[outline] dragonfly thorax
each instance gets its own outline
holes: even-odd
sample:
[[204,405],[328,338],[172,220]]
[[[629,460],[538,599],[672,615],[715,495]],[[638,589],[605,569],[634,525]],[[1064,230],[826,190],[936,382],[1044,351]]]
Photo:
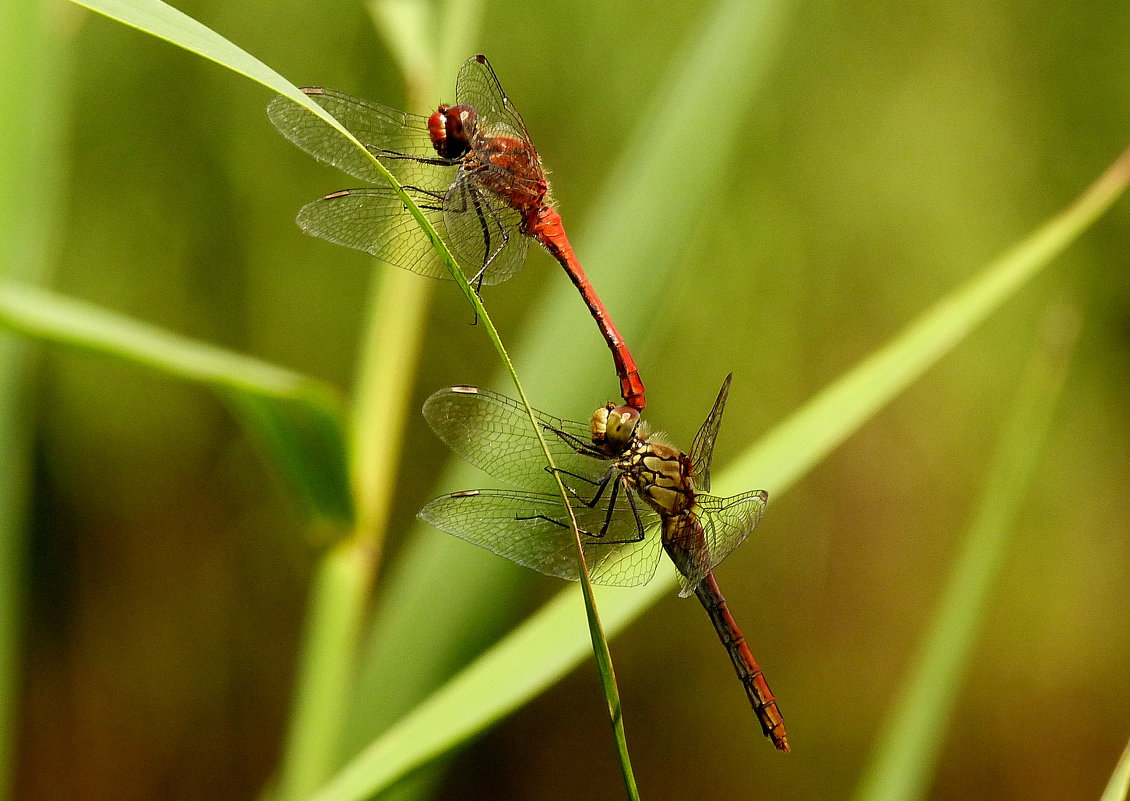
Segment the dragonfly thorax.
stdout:
[[639,495],[643,499],[665,519],[686,514],[692,511],[695,505],[695,490],[692,477],[693,466],[689,457],[675,447],[662,443],[636,438],[618,462],[617,466]]
[[471,150],[477,122],[477,113],[473,107],[468,105],[447,106],[441,104],[428,120],[428,130],[432,144],[438,155],[446,159],[459,159]]
[[509,206],[522,215],[523,233],[536,236],[534,232],[543,223],[543,214],[548,213],[555,219],[560,220],[549,206],[549,186],[537,152],[529,142],[523,139],[478,128],[472,149],[463,160],[462,168],[476,175],[476,179],[481,185],[495,193]]

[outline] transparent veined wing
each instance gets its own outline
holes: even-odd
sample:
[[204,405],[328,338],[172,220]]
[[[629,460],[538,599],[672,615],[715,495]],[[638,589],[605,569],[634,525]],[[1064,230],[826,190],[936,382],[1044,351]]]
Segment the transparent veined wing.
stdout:
[[482,272],[482,283],[492,285],[504,282],[514,276],[524,263],[529,245],[529,238],[520,234],[522,216],[500,196],[492,192],[481,189],[475,180],[462,173],[459,179],[451,186],[443,203],[443,217],[447,240],[469,279],[473,279]]
[[[297,213],[296,222],[304,232],[336,244],[363,251],[385,262],[428,277],[450,278],[450,274],[437,257],[433,245],[412,215],[408,214],[398,195],[389,187],[370,187],[336,192],[307,204]],[[442,237],[444,233],[442,210],[435,195],[412,191],[410,193]]]
[[507,135],[517,137],[529,142],[530,138],[522,117],[503,91],[495,73],[484,55],[476,55],[467,60],[461,68],[456,81],[456,103],[473,106],[477,113],[481,132],[491,135]]
[[735,549],[745,541],[758,524],[766,506],[768,495],[763,489],[725,498],[700,494],[696,496],[695,514],[679,518],[672,518],[664,532],[667,549],[680,572],[680,597],[686,597],[693,593],[696,586]]
[[[301,90],[325,109],[361,142],[374,156],[384,159],[387,167],[396,172],[398,161],[440,162],[429,137],[426,117],[395,110],[374,102],[322,87],[306,87]],[[384,180],[368,158],[331,126],[316,115],[285,97],[275,96],[267,106],[268,118],[281,134],[313,157],[367,182],[380,183]],[[454,166],[432,166],[449,176],[445,185],[449,185],[454,176]]]
[[[424,404],[423,413],[436,435],[458,455],[503,482],[525,489],[549,492],[557,486],[547,471],[542,449],[525,409],[519,402],[489,390],[475,387],[457,386],[435,392]],[[542,427],[542,434],[565,483],[585,497],[591,497],[592,484],[601,480],[609,470],[610,462],[580,452],[591,440],[591,426],[555,417],[535,410],[535,418]],[[579,483],[573,476],[583,479]]]
[[695,436],[689,455],[694,470],[693,475],[697,489],[702,492],[710,492],[710,469],[714,446],[719,430],[733,374],[729,373],[725,378],[711,411]]
[[[419,517],[439,529],[510,560],[548,575],[569,580],[578,580],[575,539],[559,495],[497,490],[471,490],[442,496],[426,504],[419,513]],[[609,512],[611,494],[592,508],[577,504],[574,508],[590,578],[595,583],[622,586],[637,586],[650,581],[659,558],[658,515],[641,507],[638,518],[622,492]]]

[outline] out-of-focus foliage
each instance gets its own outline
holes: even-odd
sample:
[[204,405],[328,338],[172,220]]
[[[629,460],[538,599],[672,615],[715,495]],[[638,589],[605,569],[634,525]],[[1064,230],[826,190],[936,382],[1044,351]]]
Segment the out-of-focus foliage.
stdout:
[[[1130,710],[1130,556],[1122,501],[1130,474],[1130,282],[1125,201],[1026,292],[788,494],[775,499],[756,536],[719,570],[719,580],[781,699],[795,753],[782,758],[764,743],[700,608],[671,596],[613,644],[635,770],[645,797],[845,797],[858,778],[968,523],[1042,310],[1065,297],[1083,316],[1079,350],[991,606],[933,788],[934,798],[1097,798],[1125,741]],[[662,256],[679,264],[650,325],[624,330],[649,385],[649,419],[685,447],[727,370],[736,378],[714,463],[717,467],[1081,190],[1130,140],[1130,9],[1116,3],[1073,6],[961,2],[796,7],[758,108],[741,112],[747,133],[722,189],[697,211],[697,234]],[[139,369],[53,348],[34,386],[38,419],[16,778],[20,798],[252,798],[276,764],[312,554],[303,549],[293,506],[228,413],[209,394]],[[272,131],[262,112],[269,93],[196,57],[96,16],[49,4],[66,34],[59,146],[43,174],[69,174],[53,256],[57,290],[348,387],[373,264],[299,233],[290,220],[300,204],[351,180],[307,160]],[[627,137],[698,9],[642,3],[489,2],[480,41],[533,132],[577,247],[600,225],[589,202],[623,152],[655,144]],[[619,786],[594,675],[589,665],[486,737],[451,767],[443,798],[575,798],[580,786],[613,798]],[[198,3],[181,7],[300,84],[323,83],[399,106],[403,88],[360,3]],[[417,398],[444,384],[486,382],[498,364],[452,285],[437,292]],[[446,453],[415,419],[400,472],[393,529],[404,532],[435,487]],[[502,334],[519,331],[543,287],[565,280],[537,253],[518,277],[486,295]],[[722,105],[665,157],[700,162],[729,107]],[[616,389],[610,375],[583,409],[559,408],[550,391],[531,399],[549,412],[581,418]],[[527,608],[559,585],[524,574],[511,585]],[[575,329],[602,363],[608,356],[578,302]],[[585,263],[598,289],[617,283],[616,263]],[[467,582],[490,555],[467,553]],[[405,672],[424,657],[402,653]],[[563,385],[575,368],[557,363]]]

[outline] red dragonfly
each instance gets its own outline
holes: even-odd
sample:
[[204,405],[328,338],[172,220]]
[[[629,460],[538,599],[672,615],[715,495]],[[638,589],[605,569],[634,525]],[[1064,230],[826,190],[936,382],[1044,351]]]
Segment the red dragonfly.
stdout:
[[[689,455],[649,434],[636,408],[611,404],[597,409],[588,425],[535,412],[560,474],[576,501],[573,505],[592,582],[629,587],[646,583],[654,575],[661,546],[678,569],[682,598],[694,594],[706,610],[733,664],[764,732],[781,751],[789,750],[783,719],[774,696],[731,613],[711,571],[756,528],[768,499],[762,489],[726,498],[709,495],[711,457],[732,378],[728,375],[712,409],[696,436]],[[459,455],[499,479],[522,490],[470,490],[442,496],[425,505],[418,516],[438,528],[544,574],[577,581],[576,545],[566,510],[545,465],[541,447],[523,405],[485,389],[457,386],[435,393],[424,404],[424,414],[436,434]]]
[[[545,172],[522,118],[503,91],[485,55],[475,55],[462,66],[456,82],[456,106],[441,105],[428,117],[402,112],[330,89],[310,86],[301,90],[327,110],[390,170],[444,238],[460,264],[473,271],[469,279],[476,289],[510,279],[523,264],[530,238],[541,244],[563,267],[580,292],[612,352],[624,402],[641,411],[645,406],[645,390],[634,359],[579,263],[551,200]],[[280,96],[268,104],[268,118],[284,136],[314,157],[377,187],[337,191],[302,207],[297,217],[298,226],[308,233],[368,253],[384,261],[427,276],[450,277],[434,258],[431,244],[369,159],[315,114]]]

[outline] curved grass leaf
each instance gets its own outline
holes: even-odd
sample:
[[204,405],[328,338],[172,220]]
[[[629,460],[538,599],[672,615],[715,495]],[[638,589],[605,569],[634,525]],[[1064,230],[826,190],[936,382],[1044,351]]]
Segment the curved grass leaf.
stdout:
[[[375,170],[382,175],[397,194],[407,211],[413,216],[466,297],[481,315],[486,315],[478,298],[471,289],[446,245],[411,197],[404,192],[399,184],[382,164],[342,125],[289,81],[259,60],[199,22],[160,0],[71,0],[76,3],[124,24],[165,40],[245,76],[291,100],[320,118],[336,130],[370,159]],[[488,324],[484,326],[488,334],[493,330]]]
[[984,490],[942,596],[887,721],[878,738],[870,765],[854,795],[857,801],[912,801],[925,797],[940,754],[989,596],[1015,531],[1016,519],[1045,441],[1066,374],[1078,328],[1076,316],[1054,307],[1045,318],[1045,326],[1019,385],[1012,414],[1002,430],[995,457],[984,482]]
[[1128,742],[1102,795],[1100,801],[1126,801],[1130,796],[1130,742]]
[[309,109],[361,147],[341,125],[282,76],[259,60],[191,17],[159,0],[71,0],[76,4],[106,16],[114,20],[174,44],[245,76]]
[[304,504],[315,516],[341,524],[352,519],[352,504],[349,492],[342,421],[337,394],[326,385],[302,375],[230,351],[182,337],[98,307],[41,290],[9,284],[0,284],[0,324],[26,335],[125,360],[211,387],[248,423],[266,447]]

